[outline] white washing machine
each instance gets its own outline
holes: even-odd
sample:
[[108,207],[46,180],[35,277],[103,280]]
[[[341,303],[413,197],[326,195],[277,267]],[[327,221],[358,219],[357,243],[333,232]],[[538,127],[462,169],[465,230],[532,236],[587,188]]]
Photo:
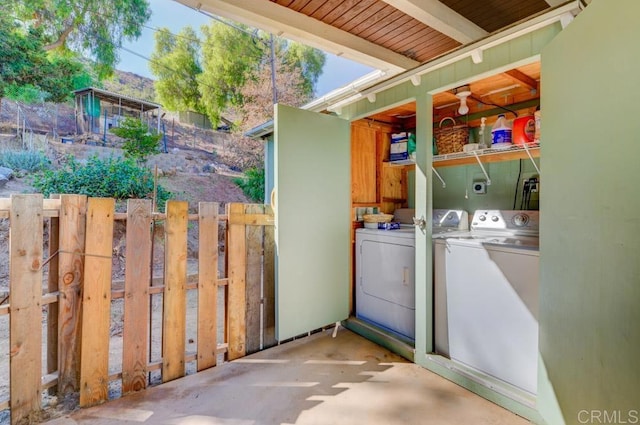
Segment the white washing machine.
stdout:
[[436,309],[435,326],[436,351],[457,362],[533,394],[537,393],[539,254],[538,243],[538,213],[529,211],[486,211],[475,211],[470,233],[435,240],[435,279],[436,303],[440,303],[440,309]]
[[356,317],[411,340],[415,339],[415,235],[413,225],[394,230],[356,229]]

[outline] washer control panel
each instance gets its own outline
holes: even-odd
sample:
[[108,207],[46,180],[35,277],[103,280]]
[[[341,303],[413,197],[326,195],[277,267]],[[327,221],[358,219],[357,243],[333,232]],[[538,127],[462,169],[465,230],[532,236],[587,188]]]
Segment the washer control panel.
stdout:
[[469,228],[468,215],[466,211],[462,210],[434,209],[432,217],[432,226],[434,230],[450,231],[457,230],[468,230]]
[[517,234],[538,235],[539,231],[539,212],[526,210],[476,210],[471,223],[471,230],[478,230],[503,231]]

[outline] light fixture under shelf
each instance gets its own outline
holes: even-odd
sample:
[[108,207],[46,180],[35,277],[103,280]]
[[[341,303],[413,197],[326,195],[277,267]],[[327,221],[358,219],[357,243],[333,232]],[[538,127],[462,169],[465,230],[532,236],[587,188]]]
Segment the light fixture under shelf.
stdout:
[[461,115],[465,115],[469,112],[469,108],[467,104],[467,99],[471,94],[470,86],[466,85],[455,89],[455,94],[460,100],[460,105],[457,112]]

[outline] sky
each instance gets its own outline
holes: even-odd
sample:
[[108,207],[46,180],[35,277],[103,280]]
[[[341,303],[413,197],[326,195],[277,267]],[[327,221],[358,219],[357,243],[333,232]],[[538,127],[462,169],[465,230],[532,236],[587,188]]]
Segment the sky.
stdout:
[[[176,35],[184,26],[190,26],[197,30],[202,25],[211,23],[211,18],[203,14],[178,3],[173,0],[150,0],[152,15],[150,20],[143,28],[141,36],[137,41],[123,44],[124,49],[120,51],[120,61],[116,67],[120,70],[135,73],[150,78],[154,78],[148,67],[148,61],[139,56],[150,57],[154,48],[154,35],[157,28],[167,28]],[[337,88],[347,85],[356,79],[373,71],[373,69],[341,57],[327,53],[323,74],[319,77],[316,87],[315,96],[319,97]],[[134,51],[136,54],[131,53],[126,50]]]

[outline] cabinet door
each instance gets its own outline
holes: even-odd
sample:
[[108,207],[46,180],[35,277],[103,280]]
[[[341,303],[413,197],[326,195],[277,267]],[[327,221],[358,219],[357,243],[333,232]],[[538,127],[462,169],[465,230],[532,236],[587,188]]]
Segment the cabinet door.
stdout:
[[349,313],[350,183],[350,126],[348,121],[328,115],[305,111],[277,104],[275,114],[275,165],[277,274],[276,297],[276,338],[281,341],[347,318]]
[[377,197],[377,157],[376,153],[377,143],[377,131],[373,128],[366,127],[362,125],[352,124],[351,151],[351,169],[352,203],[369,203],[374,204],[378,202]]

